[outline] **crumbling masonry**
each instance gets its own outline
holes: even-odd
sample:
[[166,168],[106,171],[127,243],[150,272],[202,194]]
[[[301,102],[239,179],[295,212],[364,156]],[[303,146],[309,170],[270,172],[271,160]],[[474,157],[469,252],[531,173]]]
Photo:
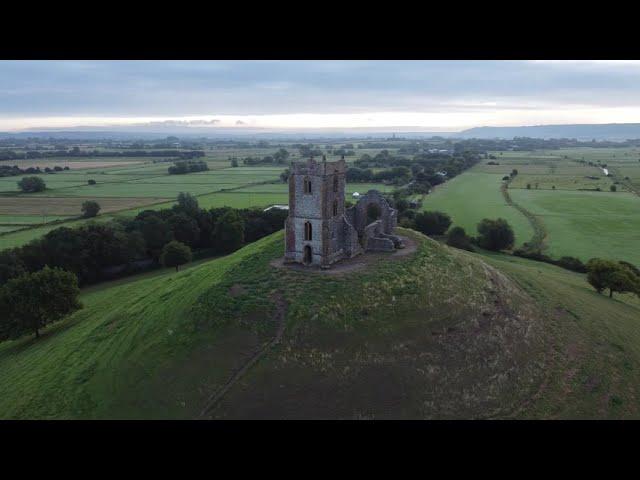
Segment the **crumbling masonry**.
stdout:
[[344,159],[336,162],[329,162],[323,157],[323,162],[317,162],[311,159],[306,162],[292,163],[289,179],[289,215],[285,223],[285,262],[290,263],[294,262],[327,268],[332,264],[342,259],[351,258],[366,251],[393,251],[404,246],[400,238],[392,234],[397,224],[397,211],[391,207],[383,196],[377,190],[371,190],[361,197],[353,207],[345,209],[346,165]]

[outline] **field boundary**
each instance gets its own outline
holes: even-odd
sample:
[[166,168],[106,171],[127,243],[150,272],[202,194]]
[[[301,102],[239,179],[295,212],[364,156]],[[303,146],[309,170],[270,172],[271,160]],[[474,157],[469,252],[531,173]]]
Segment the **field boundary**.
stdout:
[[526,217],[534,230],[534,234],[529,242],[529,246],[535,249],[542,250],[546,248],[545,242],[548,234],[546,229],[541,219],[514,201],[513,200],[508,191],[509,182],[505,182],[501,185],[500,189],[507,204],[515,208]]

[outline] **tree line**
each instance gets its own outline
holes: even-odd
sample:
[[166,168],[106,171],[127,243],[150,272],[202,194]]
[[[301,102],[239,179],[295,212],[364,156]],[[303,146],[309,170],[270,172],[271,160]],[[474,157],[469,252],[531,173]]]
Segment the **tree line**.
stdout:
[[59,227],[23,246],[0,251],[0,285],[23,274],[36,272],[47,266],[61,268],[76,275],[79,285],[83,286],[130,274],[160,265],[164,247],[172,241],[179,242],[200,258],[230,253],[248,243],[252,242],[283,228],[287,212],[279,209],[234,209],[229,207],[206,209],[199,208],[197,200],[189,194],[181,193],[178,197],[178,203],[171,208],[156,210],[143,210],[135,218],[115,219],[107,223],[89,223],[77,228]]

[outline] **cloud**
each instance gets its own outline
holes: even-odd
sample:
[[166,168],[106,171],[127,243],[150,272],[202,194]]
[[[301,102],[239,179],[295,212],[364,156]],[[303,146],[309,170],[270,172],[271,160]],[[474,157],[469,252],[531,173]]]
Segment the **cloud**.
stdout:
[[340,115],[358,122],[378,122],[382,114],[398,119],[397,112],[415,115],[403,117],[435,122],[435,126],[454,127],[479,121],[485,124],[526,121],[541,118],[566,118],[587,119],[612,117],[631,118],[640,107],[640,62],[626,61],[17,61],[0,61],[0,124],[5,129],[19,128],[23,125],[40,125],[46,118],[67,119],[67,123],[83,118],[100,119],[149,118],[159,126],[202,127],[256,125],[279,116],[313,115],[323,126],[328,115]]

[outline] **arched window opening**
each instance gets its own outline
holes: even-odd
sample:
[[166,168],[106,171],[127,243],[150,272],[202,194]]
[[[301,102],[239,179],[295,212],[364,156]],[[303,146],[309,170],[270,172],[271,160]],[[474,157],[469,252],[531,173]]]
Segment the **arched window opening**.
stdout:
[[305,222],[304,227],[304,239],[307,241],[311,241],[312,239],[312,226],[310,222]]
[[336,200],[334,200],[333,205],[333,216],[337,216],[338,214],[338,201]]
[[333,181],[333,192],[336,193],[338,192],[338,177],[336,176],[334,176]]
[[311,181],[309,177],[305,177],[304,180],[304,193],[307,194],[311,194],[312,192]]

